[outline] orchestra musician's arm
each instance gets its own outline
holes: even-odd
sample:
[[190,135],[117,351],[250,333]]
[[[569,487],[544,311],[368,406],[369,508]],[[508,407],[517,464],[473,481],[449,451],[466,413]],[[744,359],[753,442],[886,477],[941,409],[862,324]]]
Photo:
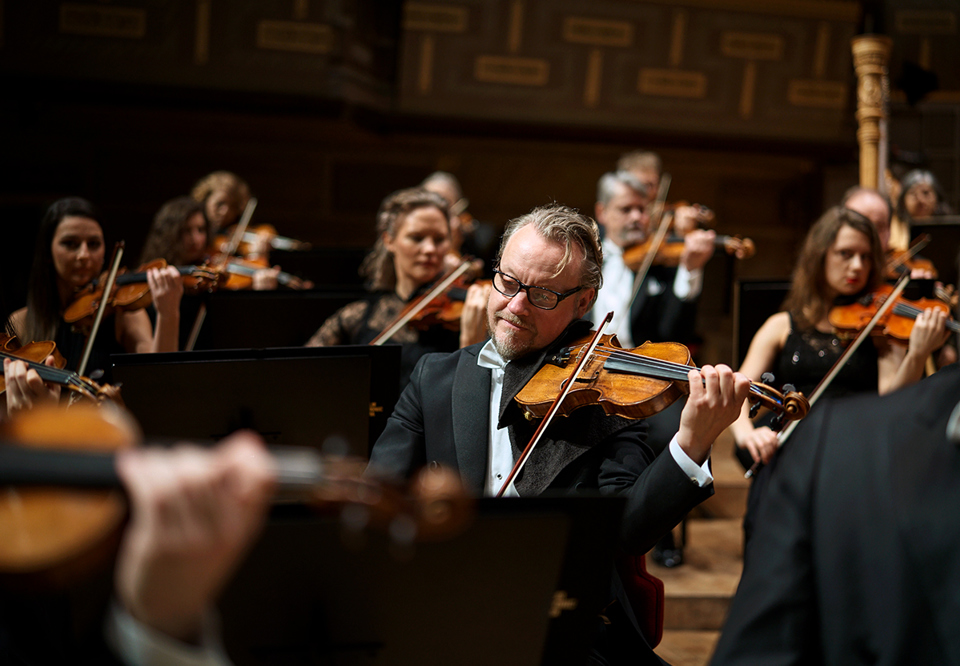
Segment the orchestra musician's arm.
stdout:
[[[45,383],[40,377],[36,370],[31,369],[22,361],[16,361],[4,358],[3,369],[6,391],[6,415],[10,416],[19,411],[31,409],[36,406],[43,404],[55,404],[59,401],[61,389],[59,385]],[[46,365],[53,366],[54,362],[53,356],[49,356],[45,361]]]
[[492,288],[492,284],[473,284],[468,288],[460,320],[460,347],[463,348],[487,339],[486,320],[486,307]]
[[139,353],[170,352],[179,350],[179,307],[183,292],[182,280],[176,268],[169,266],[162,269],[151,269],[147,271],[147,279],[157,312],[157,322],[152,331],[149,317],[144,309],[124,312],[116,318],[117,340],[129,351]]
[[171,449],[127,449],[117,456],[117,470],[130,498],[131,516],[119,552],[115,576],[115,591],[122,610],[115,614],[109,629],[115,648],[135,664],[144,659],[143,655],[172,646],[183,647],[180,643],[199,644],[211,638],[200,634],[205,616],[262,527],[275,482],[275,471],[270,457],[259,438],[251,432],[234,433],[213,450],[184,445]]
[[946,327],[947,315],[946,311],[930,308],[918,314],[911,331],[908,347],[882,339],[877,342],[879,354],[879,394],[885,394],[917,382],[922,378],[927,358],[936,350],[943,346],[949,338],[950,332]]
[[[750,344],[747,354],[739,371],[754,381],[759,381],[763,374],[773,368],[778,355],[783,348],[790,330],[790,320],[787,312],[779,312],[768,318],[755,335]],[[777,449],[778,443],[776,432],[765,426],[755,428],[749,415],[750,405],[745,403],[742,408],[740,416],[731,426],[737,446],[747,449],[755,462],[761,461],[765,464],[769,463]]]

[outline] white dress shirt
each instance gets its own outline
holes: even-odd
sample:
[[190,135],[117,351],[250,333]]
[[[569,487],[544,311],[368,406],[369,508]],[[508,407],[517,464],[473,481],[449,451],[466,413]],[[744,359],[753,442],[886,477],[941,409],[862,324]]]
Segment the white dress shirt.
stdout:
[[[629,312],[636,274],[623,263],[623,250],[609,238],[605,238],[602,244],[604,260],[602,269],[603,285],[599,292],[591,314],[592,321],[598,322],[610,311],[614,311],[614,319],[607,329],[607,333],[615,333],[623,347],[629,349],[637,346],[632,338]],[[674,295],[681,300],[688,301],[698,297],[702,291],[703,281],[703,269],[688,270],[681,264],[678,268],[673,286]],[[666,287],[650,274],[646,280],[648,296],[658,296]]]

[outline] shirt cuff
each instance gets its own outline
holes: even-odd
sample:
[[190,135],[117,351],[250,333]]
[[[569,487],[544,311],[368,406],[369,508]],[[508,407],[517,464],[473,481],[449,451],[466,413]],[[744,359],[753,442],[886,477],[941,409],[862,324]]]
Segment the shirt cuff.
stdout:
[[710,460],[709,456],[703,465],[699,466],[691,459],[678,443],[677,435],[675,434],[669,445],[669,449],[673,458],[684,473],[691,481],[701,487],[706,487],[714,482],[709,466]]
[[204,614],[201,628],[200,645],[186,644],[146,625],[136,619],[117,603],[113,603],[106,620],[106,636],[113,650],[127,666],[230,666],[231,662],[225,652],[219,638],[219,617],[213,610]]
[[673,287],[674,293],[678,299],[686,301],[691,300],[698,297],[702,291],[703,283],[703,268],[689,270],[681,264],[679,264]]

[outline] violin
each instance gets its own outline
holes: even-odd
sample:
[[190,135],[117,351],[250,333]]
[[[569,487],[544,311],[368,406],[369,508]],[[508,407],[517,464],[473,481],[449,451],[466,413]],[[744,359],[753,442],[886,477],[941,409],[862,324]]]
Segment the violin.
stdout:
[[[76,407],[70,409],[38,408],[8,421],[0,431],[0,485],[6,491],[0,500],[0,574],[27,576],[46,586],[61,586],[101,565],[115,551],[126,512],[113,459],[116,451],[139,444],[139,427],[125,410]],[[470,501],[454,471],[430,468],[422,471],[407,488],[362,475],[367,461],[322,455],[312,448],[279,448],[271,451],[278,480],[275,502],[304,502],[323,512],[335,512],[347,507],[363,507],[351,522],[345,511],[347,526],[362,529],[368,525],[389,529],[394,523],[403,522],[407,533],[420,540],[443,539],[460,531],[471,519]]]
[[[118,273],[110,298],[105,303],[105,314],[117,309],[122,310],[136,310],[147,306],[153,301],[147,279],[147,270],[153,268],[163,268],[167,266],[165,260],[158,259],[142,265],[132,274],[124,269]],[[67,307],[63,316],[66,323],[77,323],[92,317],[98,310],[103,299],[103,286],[107,279],[105,273],[75,294],[74,299]],[[176,268],[183,278],[185,291],[192,293],[215,290],[223,279],[218,271],[208,266],[184,266]]]
[[[377,347],[388,341],[394,334],[416,318],[420,317],[421,312],[428,310],[428,314],[421,318],[419,328],[429,328],[430,324],[442,323],[439,318],[443,310],[444,300],[450,302],[450,307],[444,316],[446,325],[454,330],[459,330],[459,312],[462,312],[463,302],[466,293],[465,288],[467,277],[472,269],[472,260],[466,257],[458,266],[441,276],[431,289],[406,305],[392,322],[385,327],[369,344]],[[458,304],[458,309],[453,305],[454,301],[449,296],[443,296],[458,282],[463,294]],[[431,305],[442,296],[444,299],[436,306]],[[452,314],[455,309],[458,313],[454,319]]]
[[[916,318],[924,309],[933,308],[950,314],[950,306],[938,299],[925,299],[911,300],[898,296],[889,310],[884,313],[872,330],[872,335],[883,336],[900,343],[908,342]],[[890,285],[881,285],[875,290],[865,295],[853,303],[832,308],[829,314],[829,320],[839,337],[853,337],[868,323],[893,293],[894,287]],[[954,333],[960,332],[960,326],[954,319],[948,319],[947,326]]]
[[902,274],[909,274],[915,270],[922,270],[928,272],[931,278],[939,277],[937,271],[932,262],[927,259],[917,256],[917,252],[927,245],[932,239],[931,234],[924,234],[916,239],[906,251],[900,251],[889,247],[886,253],[885,275],[887,279],[897,280]]
[[[258,253],[258,246],[265,240],[267,245],[272,249],[283,250],[305,250],[311,247],[310,243],[278,235],[275,227],[266,224],[250,228],[243,232],[239,240],[236,253],[242,256],[246,256]],[[232,227],[225,232],[215,237],[213,247],[219,252],[225,251],[229,246],[236,227]]]
[[460,330],[460,321],[468,288],[472,283],[481,285],[492,284],[491,280],[483,280],[477,281],[461,276],[410,319],[409,324],[419,330],[425,330],[439,325],[448,330],[456,331]]
[[[598,405],[608,414],[633,419],[646,418],[660,412],[689,391],[687,373],[694,367],[689,349],[680,343],[669,342],[655,343],[647,342],[636,349],[623,349],[615,335],[602,335],[592,355],[574,379],[565,399],[558,406],[558,414],[565,415],[583,406]],[[528,419],[543,418],[558,394],[569,384],[574,366],[581,361],[592,334],[555,353],[515,397]],[[784,386],[786,393],[782,393],[765,384],[751,382],[748,398],[757,408],[764,406],[778,414],[782,420],[800,420],[808,411],[807,399],[801,394]]]
[[[661,244],[654,259],[653,264],[675,267],[679,265],[684,249],[684,238],[677,236],[668,236]],[[726,253],[740,259],[746,259],[755,255],[755,244],[751,239],[734,236],[718,235],[714,242],[717,247],[723,248]],[[643,242],[626,249],[623,254],[624,264],[634,271],[639,270],[654,241],[652,236]]]
[[[3,339],[3,344],[0,350],[0,359],[8,358],[25,362],[30,369],[34,369],[45,382],[55,383],[83,397],[99,402],[106,400],[120,403],[119,387],[98,384],[90,378],[81,376],[72,371],[65,370],[66,360],[57,349],[55,343],[51,341],[32,342],[21,347],[14,338]],[[0,395],[6,391],[5,377],[0,376]],[[44,362],[49,355],[54,355],[54,366],[48,366]]]
[[[704,228],[712,226],[715,221],[715,214],[713,210],[708,207],[701,204],[692,204],[682,200],[664,206],[664,216],[670,218],[669,222],[671,226],[678,234],[682,235],[696,228]],[[696,226],[692,228],[684,229],[679,228],[676,224],[675,213],[681,207],[694,208],[694,219]]]
[[[213,261],[214,265],[223,266],[218,271],[223,277],[221,288],[232,291],[252,289],[254,276],[258,271],[269,268],[265,261],[244,259],[233,257],[226,258],[221,255]],[[304,280],[292,274],[280,271],[277,275],[277,280],[280,285],[297,290],[309,289],[313,287],[313,283],[308,280]]]

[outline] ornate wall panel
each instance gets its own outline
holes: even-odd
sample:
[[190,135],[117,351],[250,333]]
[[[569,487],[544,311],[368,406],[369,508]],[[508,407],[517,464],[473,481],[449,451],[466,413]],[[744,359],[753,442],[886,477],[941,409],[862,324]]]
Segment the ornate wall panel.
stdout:
[[632,2],[623,0],[418,0],[405,3],[401,52],[400,109],[411,114],[448,115],[495,120],[610,127],[792,139],[845,140],[850,128],[851,78],[849,40],[855,33],[860,7],[852,1],[767,3],[750,1]]
[[157,0],[76,0],[72,2],[0,2],[0,71],[23,76],[34,75],[152,85],[171,85],[219,90],[287,94],[342,99],[386,108],[392,95],[400,1],[359,0],[352,2],[329,0],[182,0],[174,3]]

